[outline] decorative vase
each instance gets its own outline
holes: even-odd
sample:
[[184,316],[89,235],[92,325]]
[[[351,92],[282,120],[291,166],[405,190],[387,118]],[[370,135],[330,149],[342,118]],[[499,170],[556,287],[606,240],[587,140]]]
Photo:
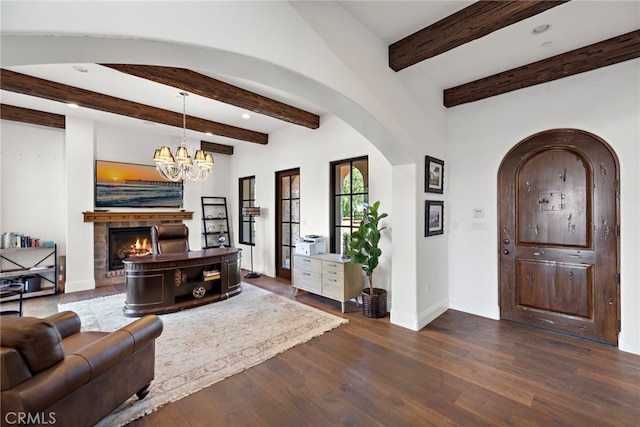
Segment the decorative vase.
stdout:
[[363,309],[363,315],[372,318],[382,318],[387,316],[387,292],[385,289],[377,288],[373,288],[373,294],[370,293],[371,289],[368,288],[363,289],[361,294],[363,303],[362,305]]

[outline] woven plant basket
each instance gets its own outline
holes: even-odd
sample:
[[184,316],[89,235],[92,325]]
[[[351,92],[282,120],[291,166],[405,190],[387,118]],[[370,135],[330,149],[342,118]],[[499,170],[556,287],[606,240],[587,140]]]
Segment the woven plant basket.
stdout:
[[370,288],[366,288],[362,290],[363,311],[363,315],[372,318],[382,318],[387,316],[387,292],[385,289],[377,288],[373,288],[373,295],[370,294]]

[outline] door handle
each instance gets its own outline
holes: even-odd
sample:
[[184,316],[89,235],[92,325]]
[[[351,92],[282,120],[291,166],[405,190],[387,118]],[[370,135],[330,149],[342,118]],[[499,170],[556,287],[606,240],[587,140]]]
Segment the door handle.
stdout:
[[502,251],[504,255],[508,255],[510,253],[509,250],[505,249]]
[[503,242],[505,244],[509,244],[510,242],[510,240],[508,239],[504,239]]

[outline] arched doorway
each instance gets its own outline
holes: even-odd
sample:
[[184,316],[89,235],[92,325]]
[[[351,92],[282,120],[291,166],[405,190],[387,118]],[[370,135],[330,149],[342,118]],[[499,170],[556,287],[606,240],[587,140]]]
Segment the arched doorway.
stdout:
[[498,173],[499,265],[500,314],[501,318],[610,344],[617,345],[619,326],[619,170],[617,156],[605,141],[585,131],[572,129],[554,129],[535,134],[516,145],[504,158]]

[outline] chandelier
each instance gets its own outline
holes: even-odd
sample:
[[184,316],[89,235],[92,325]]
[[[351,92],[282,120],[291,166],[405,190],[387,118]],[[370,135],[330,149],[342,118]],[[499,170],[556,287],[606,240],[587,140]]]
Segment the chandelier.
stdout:
[[163,178],[175,182],[182,180],[187,180],[197,182],[202,182],[206,180],[213,167],[214,162],[212,154],[207,153],[206,155],[202,149],[197,150],[193,159],[188,154],[186,143],[186,97],[189,94],[185,92],[179,92],[183,99],[183,135],[181,145],[178,147],[174,157],[169,147],[165,146],[155,150],[153,158],[156,165],[156,169]]

